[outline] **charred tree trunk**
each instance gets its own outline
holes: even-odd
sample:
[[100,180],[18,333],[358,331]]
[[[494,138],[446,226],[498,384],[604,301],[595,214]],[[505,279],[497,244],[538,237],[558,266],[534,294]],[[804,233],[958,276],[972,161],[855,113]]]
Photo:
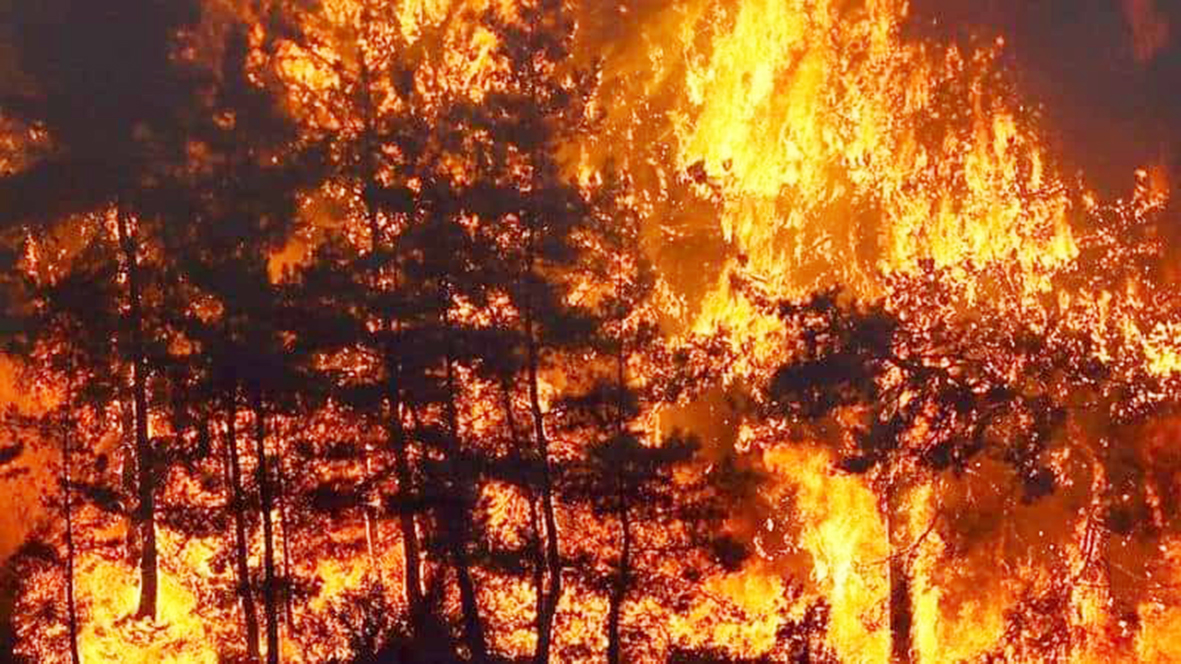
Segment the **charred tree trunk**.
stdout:
[[275,572],[273,528],[272,516],[273,498],[271,490],[265,445],[265,418],[260,391],[255,387],[253,398],[253,406],[255,421],[255,450],[257,459],[256,473],[261,505],[264,545],[264,583],[263,590],[266,621],[267,663],[276,664],[279,660],[278,613]]
[[538,624],[538,637],[535,655],[535,664],[546,664],[549,660],[553,624],[562,591],[562,567],[557,529],[548,444],[544,424],[544,416],[540,403],[538,365],[538,350],[533,327],[532,312],[526,307],[525,318],[530,408],[539,458],[542,507],[545,529],[546,560],[549,583]]
[[[430,629],[430,618],[424,597],[421,570],[421,557],[415,513],[413,479],[409,461],[409,447],[402,412],[403,406],[401,390],[401,365],[395,350],[397,343],[396,339],[385,350],[387,369],[390,375],[389,384],[389,413],[386,419],[394,460],[394,467],[397,484],[397,507],[404,565],[404,576],[403,583],[405,598],[410,615],[412,632],[416,639],[424,637]],[[398,330],[398,322],[392,321],[395,334]]]
[[292,577],[290,551],[290,523],[288,515],[287,496],[287,482],[283,460],[283,451],[280,450],[275,464],[280,523],[280,527],[282,531],[283,584],[284,619],[289,632],[294,628],[294,618],[292,594]]
[[65,527],[65,539],[67,554],[66,577],[67,628],[70,647],[71,664],[80,664],[81,660],[78,647],[78,620],[75,595],[75,547],[73,537],[71,493],[71,474],[72,458],[69,443],[68,427],[62,433],[62,466],[61,479],[63,495],[63,512]]
[[[129,498],[138,495],[137,465],[138,463],[135,448],[134,433],[129,436],[127,432],[135,432],[135,412],[134,403],[124,398],[120,398],[120,420],[121,430],[124,434],[120,443],[121,464],[120,475],[122,495]],[[141,554],[138,527],[137,510],[129,505],[123,510],[126,531],[125,540],[124,558],[128,565],[138,566]],[[129,364],[127,376],[123,377],[125,388],[129,391],[133,389],[133,378],[134,370]]]
[[535,236],[534,220],[529,215],[524,273],[519,285],[524,289],[523,323],[524,327],[529,403],[534,432],[540,474],[542,513],[545,525],[545,541],[548,588],[538,622],[537,642],[534,659],[536,664],[547,664],[549,660],[553,625],[562,591],[562,564],[556,520],[556,512],[551,470],[548,440],[545,430],[544,415],[540,402],[539,373],[539,342],[536,335],[531,288],[525,277],[532,276],[535,260]]
[[[628,507],[627,468],[620,468],[615,476],[616,499],[619,512],[620,545],[619,550],[619,567],[616,571],[615,582],[607,608],[607,663],[619,664],[624,654],[624,644],[620,635],[620,620],[628,590],[632,583],[632,522]],[[615,435],[622,442],[627,431],[627,413],[625,407],[627,396],[627,347],[624,335],[624,320],[621,312],[619,321],[619,338],[615,348]],[[615,287],[615,297],[622,301],[622,281],[616,274]]]
[[912,645],[911,630],[913,618],[910,583],[910,574],[906,561],[891,557],[889,574],[890,584],[890,620],[892,661],[899,663],[908,663],[912,661]]
[[607,659],[610,664],[619,664],[622,660],[622,641],[620,630],[622,608],[631,582],[631,553],[632,539],[630,517],[626,501],[621,489],[619,499],[619,515],[621,534],[621,549],[617,576],[609,598]]
[[[382,574],[378,564],[377,547],[380,533],[377,523],[377,516],[372,487],[366,489],[363,497],[364,505],[363,510],[366,539],[366,551],[371,571],[377,578],[378,582],[382,583]],[[372,451],[367,441],[362,452],[364,456],[363,460],[365,477],[367,482],[372,480],[373,475]],[[286,542],[286,524],[283,528]]]
[[539,507],[539,500],[536,495],[530,494],[529,501],[530,536],[529,544],[532,560],[532,579],[535,595],[535,629],[540,636],[545,612],[546,601],[545,596],[545,577],[546,573],[545,556],[543,544],[543,532]]
[[[537,458],[541,473],[541,512],[546,528],[546,564],[549,586],[542,607],[541,615],[537,621],[537,645],[534,657],[534,664],[548,664],[550,646],[553,640],[554,624],[557,608],[562,598],[562,569],[561,548],[557,539],[557,518],[554,503],[554,484],[549,462],[549,441],[546,435],[546,419],[541,409],[541,395],[539,371],[540,351],[535,329],[533,303],[528,282],[522,278],[521,285],[524,289],[524,339],[526,343],[526,359],[529,387],[529,413],[532,419]],[[524,275],[533,276],[535,232],[533,217],[529,216]]]
[[[470,561],[461,534],[458,527],[451,524],[449,536],[460,595],[464,626],[464,636],[472,662],[481,663],[488,661],[482,621],[479,614],[478,602],[475,584],[470,571]],[[447,519],[454,524],[456,514]]]
[[[631,558],[632,536],[628,501],[626,469],[619,469],[617,476],[617,505],[621,534],[620,555],[616,579],[609,598],[607,659],[610,664],[620,664],[622,656],[622,641],[620,631],[621,613],[631,581]],[[617,382],[616,419],[615,434],[621,441],[626,432],[625,400],[626,396],[626,351],[623,333],[623,322],[621,318],[616,356],[616,378]],[[621,296],[622,286],[617,279],[616,288],[617,297]]]
[[[403,583],[405,598],[410,615],[412,632],[416,639],[423,638],[430,629],[430,618],[424,597],[421,570],[421,557],[415,513],[413,479],[409,461],[409,446],[402,413],[403,407],[401,388],[401,364],[396,352],[397,339],[384,350],[389,374],[389,413],[386,419],[394,460],[394,467],[397,484],[397,505],[399,526],[402,542],[404,569]],[[399,328],[397,320],[391,323],[396,336]]]
[[235,388],[231,388],[227,413],[227,439],[226,452],[228,476],[231,494],[230,505],[234,523],[235,535],[235,564],[238,586],[245,624],[248,659],[253,663],[261,660],[259,645],[259,628],[249,570],[247,547],[246,508],[236,436],[236,420],[237,414]]
[[[482,663],[487,660],[486,645],[482,621],[479,614],[478,596],[471,573],[468,546],[471,536],[472,510],[473,501],[471,496],[474,489],[470,472],[462,457],[461,435],[458,418],[453,360],[453,355],[448,337],[444,368],[447,394],[446,410],[450,437],[450,448],[447,453],[448,479],[456,485],[446,503],[448,512],[445,516],[448,543],[459,586],[464,625],[464,633],[472,662]],[[448,302],[444,300],[442,311],[444,335],[450,324],[447,309]],[[446,296],[447,288],[445,284],[442,291]]]
[[[362,48],[360,60],[363,125],[363,174],[366,191],[375,183],[377,169],[374,157],[376,146],[372,98],[370,90],[371,80],[367,59]],[[377,516],[371,502],[371,497],[366,491],[364,510],[367,550],[371,566],[375,571],[377,556],[375,549]],[[366,194],[363,198],[366,206],[366,215],[371,238],[371,251],[375,256],[381,249],[381,232],[376,204],[372,197]],[[372,476],[372,461],[370,451],[367,446],[362,451],[367,482]],[[362,30],[367,27],[370,19],[368,3],[364,3],[362,13]],[[412,610],[415,606],[408,589],[406,599]],[[403,541],[405,542],[405,528],[403,528]],[[401,491],[401,478],[399,477],[399,490]]]
[[136,243],[130,232],[126,214],[119,210],[117,217],[121,245],[127,267],[129,307],[129,321],[133,374],[133,398],[135,409],[135,446],[138,469],[138,497],[137,518],[140,528],[140,549],[141,592],[137,616],[154,618],[156,614],[158,586],[158,568],[155,526],[155,461],[148,437],[147,422],[146,365],[143,337],[143,317]]
[[913,609],[911,593],[911,578],[909,560],[909,553],[906,549],[905,534],[898,515],[901,508],[901,490],[891,478],[887,485],[884,512],[884,518],[888,541],[889,620],[891,649],[891,661],[897,664],[909,664],[912,660],[912,635]]
[[404,566],[404,592],[415,636],[421,636],[427,624],[428,617],[422,591],[420,552],[416,521],[411,501],[413,483],[408,458],[407,440],[401,413],[402,407],[396,366],[390,392],[390,414],[388,420],[393,449],[395,471],[398,487],[398,518],[402,542]]
[[[544,586],[545,566],[545,556],[542,544],[542,536],[537,497],[529,484],[529,512],[530,534],[528,544],[535,598],[535,626],[539,632],[545,604]],[[516,450],[523,449],[514,411],[508,380],[502,380],[500,384],[503,404],[511,439]]]

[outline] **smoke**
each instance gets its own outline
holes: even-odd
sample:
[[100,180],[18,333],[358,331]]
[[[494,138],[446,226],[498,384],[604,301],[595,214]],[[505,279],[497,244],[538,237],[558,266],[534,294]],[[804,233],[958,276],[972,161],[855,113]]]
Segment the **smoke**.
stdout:
[[1181,95],[1175,81],[1181,80],[1181,42],[1173,32],[1181,23],[1181,3],[1170,0],[956,0],[912,0],[910,11],[910,33],[914,39],[970,42],[1004,37],[1004,60],[1025,101],[1041,115],[1047,141],[1070,175],[1081,174],[1087,185],[1105,198],[1126,197],[1134,185],[1134,170],[1164,161],[1176,166],[1181,156]]
[[1154,0],[1123,0],[1123,7],[1132,35],[1133,50],[1138,63],[1149,63],[1164,49],[1170,38],[1170,26],[1168,20],[1158,9]]
[[173,56],[176,34],[200,20],[200,10],[196,2],[143,3],[136,0],[96,3],[73,0],[55,0],[44,2],[15,2],[0,12],[0,52],[9,55],[12,70],[0,75],[0,113],[31,126],[40,126],[52,137],[54,155],[25,170],[0,179],[0,228],[90,210],[124,190],[159,151],[180,149],[169,141],[185,114],[195,107],[196,77]]

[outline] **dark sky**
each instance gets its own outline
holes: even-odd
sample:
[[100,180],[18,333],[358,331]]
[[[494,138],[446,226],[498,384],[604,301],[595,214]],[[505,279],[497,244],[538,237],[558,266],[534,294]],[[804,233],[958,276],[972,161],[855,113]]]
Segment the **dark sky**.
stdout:
[[1126,194],[1131,187],[1134,168],[1162,160],[1169,161],[1174,188],[1181,179],[1181,0],[912,0],[912,27],[919,32],[952,39],[1006,37],[1006,60],[1025,99],[1042,109],[1051,147],[1065,162],[1068,172],[1082,169],[1089,184],[1106,194]]

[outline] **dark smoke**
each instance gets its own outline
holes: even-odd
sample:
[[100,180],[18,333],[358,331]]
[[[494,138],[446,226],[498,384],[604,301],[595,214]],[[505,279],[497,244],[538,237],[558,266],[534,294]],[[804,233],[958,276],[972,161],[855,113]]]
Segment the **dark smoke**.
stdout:
[[949,38],[964,41],[1005,38],[1005,60],[1027,99],[1042,108],[1047,137],[1070,171],[1081,171],[1087,184],[1106,197],[1127,195],[1132,187],[1134,169],[1155,164],[1168,166],[1175,184],[1181,168],[1181,2],[1169,0],[913,0],[910,25],[916,37]]

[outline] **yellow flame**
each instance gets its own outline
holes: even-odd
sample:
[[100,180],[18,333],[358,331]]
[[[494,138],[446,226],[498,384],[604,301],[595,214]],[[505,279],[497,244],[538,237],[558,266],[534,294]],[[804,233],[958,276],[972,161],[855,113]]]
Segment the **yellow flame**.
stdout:
[[768,469],[795,485],[798,514],[805,525],[801,544],[811,555],[814,581],[833,607],[829,634],[832,644],[843,661],[887,662],[890,647],[888,626],[881,624],[883,600],[889,595],[885,564],[888,554],[886,532],[877,508],[877,497],[859,478],[840,474],[833,470],[833,458],[828,452],[799,445],[786,445],[764,452],[764,461]]
[[[939,53],[900,38],[906,3],[882,0],[852,6],[841,2],[753,0],[719,7],[698,22],[682,25],[682,49],[686,62],[686,100],[675,116],[681,167],[699,162],[725,187],[728,203],[722,223],[727,236],[751,259],[751,270],[801,288],[821,278],[808,263],[824,257],[824,268],[851,285],[869,284],[876,269],[907,271],[926,258],[941,266],[1017,263],[1036,289],[1046,287],[1039,275],[1072,259],[1076,250],[1067,219],[1068,199],[1048,167],[1036,135],[1018,123],[1014,111],[985,91],[993,52],[964,55],[953,49]],[[710,36],[704,47],[700,31]]]

